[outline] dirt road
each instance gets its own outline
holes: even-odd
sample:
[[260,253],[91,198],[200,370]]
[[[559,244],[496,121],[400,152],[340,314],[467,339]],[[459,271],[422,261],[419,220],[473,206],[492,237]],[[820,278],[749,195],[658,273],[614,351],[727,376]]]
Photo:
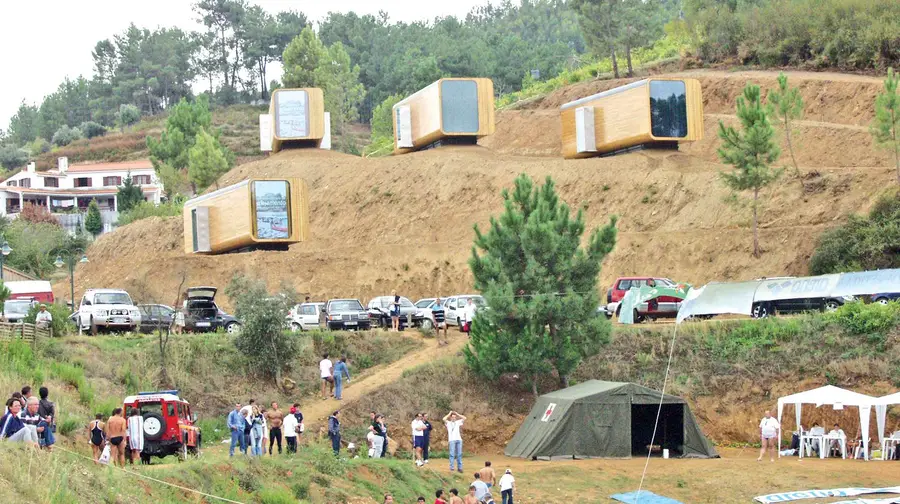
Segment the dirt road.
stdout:
[[380,387],[393,382],[400,378],[404,371],[433,360],[444,357],[453,355],[460,351],[468,341],[468,337],[452,329],[449,335],[449,344],[440,346],[436,338],[421,339],[421,349],[408,354],[396,361],[387,365],[374,367],[349,383],[344,382],[343,401],[338,401],[332,398],[326,400],[319,398],[304,402],[302,409],[307,430],[311,427],[318,428],[332,412],[351,402],[359,400]]

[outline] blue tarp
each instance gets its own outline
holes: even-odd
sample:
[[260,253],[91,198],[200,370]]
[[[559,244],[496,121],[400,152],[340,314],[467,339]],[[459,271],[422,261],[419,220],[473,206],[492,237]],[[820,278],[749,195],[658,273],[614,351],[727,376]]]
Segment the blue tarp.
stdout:
[[627,504],[681,504],[683,503],[670,498],[657,495],[652,492],[646,490],[642,490],[639,492],[637,491],[612,495],[610,498]]

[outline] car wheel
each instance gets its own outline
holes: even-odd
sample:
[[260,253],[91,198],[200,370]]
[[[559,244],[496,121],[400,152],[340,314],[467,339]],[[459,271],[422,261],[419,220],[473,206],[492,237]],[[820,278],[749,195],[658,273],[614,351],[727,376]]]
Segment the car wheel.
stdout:
[[145,465],[150,465],[151,456],[149,455],[144,455],[143,452],[140,456],[141,463]]
[[642,316],[639,311],[635,307],[633,314],[633,320],[635,324],[641,323],[645,321],[645,317]]
[[426,318],[421,321],[420,326],[424,330],[428,331],[432,330],[434,325],[432,321],[431,320]]
[[876,299],[876,303],[878,303],[882,305],[887,305],[889,304],[889,300],[886,298],[883,297],[881,298]]
[[291,331],[295,333],[300,332],[303,330],[301,325],[295,322],[291,323]]
[[144,436],[146,440],[154,441],[159,440],[163,435],[165,431],[165,419],[159,413],[151,412],[147,412],[142,415],[144,420],[143,423]]
[[456,324],[458,328],[461,328],[462,326],[461,319],[459,318],[456,319]]
[[767,305],[763,303],[757,303],[752,306],[751,317],[759,319],[769,317],[770,313]]
[[827,300],[824,306],[825,311],[830,312],[836,311],[841,305],[840,303],[834,300]]
[[182,442],[177,454],[180,462],[186,461],[188,458],[188,449],[187,444],[185,439],[182,439]]
[[235,334],[239,332],[240,332],[240,324],[236,322],[232,322],[228,324],[227,324],[225,328],[226,332],[230,334]]
[[90,320],[90,334],[95,337],[98,333],[98,328],[94,321],[93,317],[91,317]]

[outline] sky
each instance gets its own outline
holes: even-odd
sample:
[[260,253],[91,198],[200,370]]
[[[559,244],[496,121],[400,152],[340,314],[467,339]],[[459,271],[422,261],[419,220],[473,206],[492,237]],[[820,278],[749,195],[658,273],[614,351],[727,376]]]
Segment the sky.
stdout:
[[[91,53],[96,42],[123,32],[131,21],[140,27],[176,26],[188,31],[203,29],[192,9],[193,0],[31,0],[0,0],[0,69],[4,70],[0,82],[0,129],[4,129],[24,98],[26,103],[39,105],[44,96],[53,92],[65,77],[91,76],[93,63]],[[429,0],[248,0],[273,14],[285,10],[301,11],[314,21],[322,20],[329,11],[367,13],[388,12],[392,21],[430,20],[435,17],[449,15],[464,16],[473,6],[485,4],[488,0],[455,0],[448,2]],[[273,69],[268,78],[280,78],[280,69]]]

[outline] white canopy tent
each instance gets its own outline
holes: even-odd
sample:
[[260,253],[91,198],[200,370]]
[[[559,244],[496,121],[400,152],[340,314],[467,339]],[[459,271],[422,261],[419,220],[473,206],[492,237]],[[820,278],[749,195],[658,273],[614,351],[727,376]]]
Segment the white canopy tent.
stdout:
[[[794,404],[797,430],[801,429],[801,413],[803,404],[813,404],[817,407],[824,405],[830,405],[837,409],[842,409],[846,406],[854,406],[858,408],[860,421],[860,430],[862,438],[862,444],[866,460],[868,460],[869,430],[871,409],[878,399],[869,396],[829,385],[779,398],[777,405],[777,418],[780,426],[782,419],[784,404]],[[781,433],[779,429],[779,453],[781,448]]]
[[881,445],[884,450],[884,445],[886,421],[886,415],[888,407],[892,405],[900,404],[900,392],[897,393],[885,396],[875,399],[876,417],[880,445]]

